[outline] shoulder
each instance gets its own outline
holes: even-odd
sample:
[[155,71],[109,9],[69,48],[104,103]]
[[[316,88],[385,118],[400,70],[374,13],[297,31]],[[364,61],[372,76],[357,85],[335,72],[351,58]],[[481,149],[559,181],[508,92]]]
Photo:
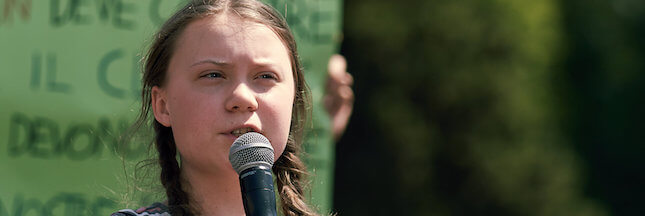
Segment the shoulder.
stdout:
[[114,213],[110,215],[113,216],[172,216],[169,212],[168,207],[162,203],[157,202],[147,207],[143,207],[135,210],[129,209],[124,209]]

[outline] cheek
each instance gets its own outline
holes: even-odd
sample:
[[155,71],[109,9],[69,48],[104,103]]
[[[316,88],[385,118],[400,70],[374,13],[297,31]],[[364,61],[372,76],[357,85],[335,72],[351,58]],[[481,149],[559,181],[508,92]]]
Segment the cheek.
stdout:
[[270,116],[270,119],[267,119],[270,126],[272,130],[272,134],[269,136],[272,136],[271,142],[275,152],[276,158],[275,156],[276,161],[283,152],[286,146],[290,132],[291,121],[292,115],[293,100],[288,99],[294,97],[290,94],[284,94],[284,97],[277,97],[270,99],[271,103],[269,104],[270,108],[267,116]]
[[[208,100],[199,96],[200,95],[191,94],[193,95],[189,95],[181,97],[175,97],[171,99],[170,114],[171,119],[172,127],[189,133],[197,133],[203,126],[209,118],[213,113],[208,111],[210,110],[205,107],[213,106],[207,103],[213,100]],[[205,115],[204,113],[209,113],[209,115]]]
[[201,88],[195,88],[191,83],[187,82],[175,81],[168,92],[169,98],[169,109],[172,122],[172,127],[179,127],[192,130],[195,129],[204,129],[204,126],[210,124],[208,123],[222,114],[220,109],[223,109],[222,100],[223,102],[222,93],[206,91]]
[[274,148],[276,157],[275,156],[276,161],[278,158],[283,152],[286,146],[286,144],[288,140],[290,132],[291,118],[291,106],[289,106],[288,109],[282,109],[290,112],[280,112],[275,115],[279,117],[280,118],[276,120],[279,121],[278,126],[275,128],[278,128],[277,133],[278,133],[276,137],[278,138],[275,143],[272,143],[272,144]]
[[192,145],[207,144],[213,134],[216,119],[221,119],[222,113],[218,111],[215,107],[224,106],[217,102],[222,100],[216,97],[207,95],[192,91],[180,91],[174,93],[170,100],[171,101],[170,108],[171,125],[174,135],[175,140],[179,143],[188,143]]
[[225,143],[220,140],[214,132],[220,130],[225,118],[224,114],[221,109],[215,109],[224,106],[218,102],[223,99],[211,95],[195,94],[194,92],[182,97],[173,98],[173,106],[171,111],[172,129],[178,152],[182,157],[182,163],[189,164],[193,167],[199,167],[208,170],[225,170],[229,169],[228,154],[230,143]]

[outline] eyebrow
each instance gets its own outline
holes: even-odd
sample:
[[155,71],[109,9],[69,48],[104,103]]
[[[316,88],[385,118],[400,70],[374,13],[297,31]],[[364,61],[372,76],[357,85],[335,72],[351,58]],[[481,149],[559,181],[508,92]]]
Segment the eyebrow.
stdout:
[[[193,67],[202,64],[211,64],[223,67],[230,67],[234,64],[224,61],[225,60],[205,59],[207,60],[202,60],[195,63],[189,67]],[[261,58],[252,63],[254,66],[254,68],[269,67],[275,67],[275,63],[272,61],[267,59]]]
[[216,65],[221,66],[228,66],[231,64],[225,61],[220,60],[206,59],[207,60],[202,60],[191,65],[190,67],[194,67],[194,66],[207,63]]

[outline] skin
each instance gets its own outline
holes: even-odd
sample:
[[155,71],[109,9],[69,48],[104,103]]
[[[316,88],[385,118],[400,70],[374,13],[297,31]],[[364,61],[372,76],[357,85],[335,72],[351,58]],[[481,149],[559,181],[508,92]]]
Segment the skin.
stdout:
[[354,95],[351,87],[353,83],[353,76],[346,71],[347,63],[344,57],[340,55],[334,55],[329,59],[328,68],[328,78],[326,84],[324,99],[324,105],[326,110],[329,114],[331,122],[331,129],[335,141],[339,140],[345,130],[353,109]]
[[295,90],[290,58],[287,49],[277,35],[265,25],[242,20],[232,13],[195,20],[188,25],[175,44],[176,49],[172,56],[163,86],[156,86],[151,90],[154,116],[164,126],[171,127],[181,159],[182,179],[190,186],[185,188],[194,200],[199,211],[204,215],[244,215],[238,179],[228,160],[228,151],[236,137],[230,133],[235,129],[250,127],[266,136],[272,144],[277,158],[284,151],[289,133]]

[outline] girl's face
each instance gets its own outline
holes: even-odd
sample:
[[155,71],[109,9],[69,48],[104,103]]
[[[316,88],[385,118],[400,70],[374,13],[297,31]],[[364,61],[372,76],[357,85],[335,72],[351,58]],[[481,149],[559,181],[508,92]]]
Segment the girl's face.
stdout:
[[196,168],[203,172],[233,171],[228,160],[228,152],[231,145],[237,137],[248,131],[260,132],[268,138],[275,151],[276,160],[283,152],[288,138],[295,92],[295,88],[289,53],[280,38],[267,26],[252,22],[244,21],[234,15],[220,15],[196,20],[190,23],[176,41],[174,53],[171,58],[163,87],[152,87],[152,101],[155,117],[164,126],[171,127],[177,147],[182,159],[182,167]]

